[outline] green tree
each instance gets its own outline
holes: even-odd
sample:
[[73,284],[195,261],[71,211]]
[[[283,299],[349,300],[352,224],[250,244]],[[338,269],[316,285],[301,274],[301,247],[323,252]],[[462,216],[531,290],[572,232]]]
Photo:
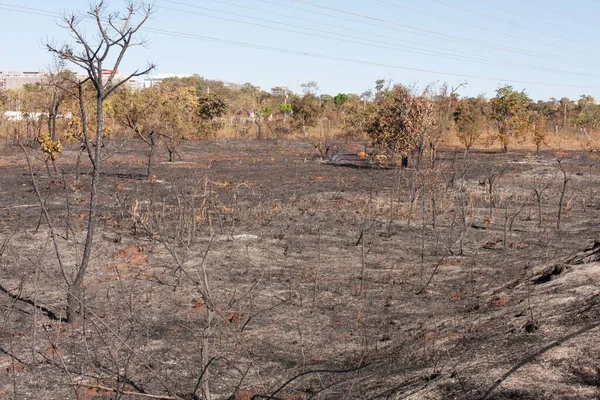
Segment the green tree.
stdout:
[[342,129],[346,137],[357,139],[363,139],[366,131],[367,122],[370,115],[374,113],[375,104],[371,102],[367,102],[365,98],[362,98],[355,94],[351,94],[341,108]]
[[349,99],[349,97],[348,95],[343,93],[338,93],[333,99],[335,105],[338,109],[342,107]]
[[183,86],[175,85],[171,82],[162,82],[162,83],[140,91],[132,92],[128,90],[122,90],[117,93],[111,105],[111,113],[118,123],[132,131],[150,147],[147,165],[147,179],[151,179],[153,175],[153,161],[156,149],[161,137],[166,140],[167,149],[169,153],[169,160],[173,162],[173,156],[176,152],[177,143],[181,137],[185,137],[187,133],[194,131],[194,116],[198,102],[194,86]]
[[241,108],[257,127],[257,140],[262,140],[264,135],[263,128],[264,124],[270,115],[273,109],[270,103],[272,96],[268,93],[263,91],[258,87],[254,86],[249,83],[245,83],[240,92],[242,96],[241,101]]
[[199,117],[206,120],[210,120],[215,118],[219,118],[225,115],[227,111],[228,107],[227,103],[220,96],[213,94],[209,94],[207,95],[201,95],[198,99],[198,113]]
[[289,115],[293,110],[293,108],[291,104],[281,103],[278,106],[278,107],[280,111]]
[[535,119],[535,117],[539,115],[544,117],[546,121],[547,128],[556,132],[557,134],[560,121],[560,114],[561,106],[558,100],[552,98],[547,101],[539,101],[535,103],[530,103],[529,107],[530,111],[533,115],[532,118]]
[[189,139],[197,135],[198,131],[197,125],[198,105],[198,98],[194,86],[173,85],[168,82],[162,82],[156,89],[154,96],[157,103],[156,109],[152,111],[157,119],[161,120],[158,132],[165,140],[165,145],[168,152],[169,162],[173,162],[176,154],[181,157],[178,151],[178,146],[182,139]]
[[321,107],[326,108],[328,108],[330,105],[334,104],[334,97],[328,94],[323,94],[319,96]]
[[532,138],[536,146],[536,154],[539,154],[541,145],[546,144],[548,135],[548,121],[547,117],[543,114],[539,112],[534,112],[536,113],[532,113],[532,123],[531,121],[532,129]]
[[587,133],[588,130],[597,130],[600,124],[600,107],[592,96],[586,95],[582,95],[577,103],[575,107],[575,122],[580,129]]
[[315,81],[308,81],[310,82],[303,83],[300,85],[302,89],[303,94],[307,95],[309,94],[315,96],[316,96],[319,91],[319,87],[317,82]]
[[481,96],[474,98],[465,98],[460,101],[453,115],[459,141],[465,146],[465,154],[472,148],[482,135],[486,125],[487,103],[486,99]]
[[200,132],[205,135],[212,135],[216,139],[217,132],[224,124],[224,117],[226,116],[228,109],[228,103],[219,94],[212,93],[208,94],[201,94],[198,99],[198,115],[200,119]]
[[210,84],[208,80],[197,74],[192,74],[194,75],[183,77],[168,77],[161,82],[173,86],[194,87],[196,90],[199,97],[207,92],[207,88],[209,88]]
[[511,137],[522,137],[527,133],[530,123],[530,117],[528,111],[528,106],[530,101],[524,90],[519,92],[515,90],[510,85],[506,85],[496,90],[496,96],[490,100],[491,112],[491,120],[495,123],[498,133],[498,137],[501,143],[503,152],[507,152]]
[[403,158],[403,165],[411,155],[417,153],[416,167],[419,168],[433,128],[435,124],[435,118],[433,102],[427,90],[420,95],[414,95],[408,87],[401,85],[396,85],[392,90],[380,98],[377,108],[371,118],[367,131],[374,146],[385,151],[390,155]]
[[[384,91],[384,87],[386,86],[386,80],[384,79],[377,79],[375,83],[375,87],[376,93],[378,93]],[[389,86],[388,87],[389,89]]]
[[303,96],[292,96],[290,103],[292,107],[292,116],[291,120],[292,126],[296,129],[301,130],[304,135],[307,136],[307,128],[310,127],[316,126],[323,109],[319,105],[319,100],[314,94],[308,93]]

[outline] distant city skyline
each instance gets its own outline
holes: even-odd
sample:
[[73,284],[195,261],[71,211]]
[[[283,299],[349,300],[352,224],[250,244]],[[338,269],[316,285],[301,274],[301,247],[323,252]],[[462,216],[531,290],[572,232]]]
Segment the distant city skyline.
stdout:
[[[42,82],[44,76],[48,74],[49,70],[35,71],[31,69],[26,71],[10,71],[0,69],[0,90],[9,89],[17,89],[21,88],[27,84],[33,84]],[[132,89],[136,90],[150,87],[155,83],[161,82],[165,79],[172,78],[183,78],[195,76],[200,76],[196,74],[156,73],[149,73],[149,74],[130,79],[127,84]],[[241,86],[248,82],[229,82],[218,79],[213,79],[201,77],[210,81],[217,81],[229,86]],[[116,77],[120,78],[128,75],[117,70]],[[275,87],[284,87],[280,85],[274,85],[274,87],[261,89],[269,92]],[[83,77],[86,75],[81,73],[77,74]]]
[[[467,81],[468,85],[458,92],[462,96],[492,95],[498,86],[510,84],[518,90],[525,89],[533,100],[567,97],[577,99],[582,93],[600,97],[600,54],[596,43],[600,35],[600,25],[593,21],[600,11],[600,2],[577,0],[570,2],[554,0],[508,0],[499,4],[492,0],[425,0],[418,2],[403,0],[323,0],[318,2],[310,0],[207,0],[203,2],[156,0],[158,8],[142,34],[150,44],[131,50],[120,69],[125,73],[145,67],[148,61],[157,63],[157,74],[168,72],[179,75],[197,74],[205,78],[240,83],[249,82],[266,90],[277,85],[284,85],[297,92],[300,82],[317,81],[321,93],[360,93],[372,88],[379,78],[422,88],[431,83],[455,86]],[[2,70],[43,69],[54,62],[44,47],[45,42],[61,43],[69,39],[68,32],[59,26],[60,13],[72,10],[85,11],[87,4],[74,0],[57,0],[51,3],[39,0],[8,1],[0,4],[0,33],[6,38],[19,38],[3,42]],[[122,8],[124,2],[114,0],[109,4],[115,9]]]

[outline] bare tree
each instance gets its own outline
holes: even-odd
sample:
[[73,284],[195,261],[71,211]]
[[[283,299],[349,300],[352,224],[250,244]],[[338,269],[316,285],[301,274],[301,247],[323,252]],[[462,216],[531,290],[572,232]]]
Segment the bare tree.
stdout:
[[556,178],[557,174],[555,174],[551,179],[547,181],[537,182],[537,180],[534,180],[534,185],[533,189],[535,198],[537,204],[538,224],[538,228],[541,229],[543,220],[542,213],[542,205],[543,195],[546,190],[550,187]]
[[55,67],[51,68],[46,74],[44,79],[42,85],[47,88],[47,99],[45,103],[42,107],[48,112],[48,134],[53,141],[56,140],[56,130],[57,120],[59,116],[59,110],[61,105],[68,95],[68,90],[69,82],[73,79],[72,72],[64,69],[59,62]]
[[568,183],[572,177],[566,171],[562,162],[562,158],[558,158],[557,160],[559,168],[563,176],[563,180],[560,194],[560,198],[558,206],[557,225],[557,230],[560,230],[560,227],[562,219],[562,214],[564,199],[566,192]]
[[493,164],[493,165],[485,167],[485,172],[486,176],[485,183],[487,183],[487,187],[489,196],[489,205],[488,220],[491,222],[493,219],[493,215],[495,207],[497,202],[495,190],[497,181],[507,170],[508,166],[504,164]]
[[441,141],[451,130],[454,111],[458,103],[458,95],[457,93],[460,88],[466,87],[467,81],[461,83],[455,87],[453,86],[449,87],[445,81],[437,91],[432,87],[433,96],[434,120],[434,125],[429,138],[430,161],[434,164],[436,157],[437,149]]
[[[68,281],[67,310],[67,319],[71,322],[76,321],[82,283],[91,258],[98,202],[98,189],[101,178],[103,139],[103,103],[116,89],[124,84],[131,78],[146,74],[153,69],[155,65],[149,65],[144,71],[137,70],[123,79],[117,79],[116,75],[126,53],[132,46],[143,45],[145,40],[137,41],[136,34],[154,11],[154,5],[129,1],[124,12],[109,12],[105,0],[90,4],[90,10],[85,14],[77,13],[65,14],[62,19],[65,28],[76,42],[76,46],[66,44],[59,46],[50,43],[46,45],[48,50],[57,56],[61,62],[69,62],[85,71],[87,78],[79,81],[76,85],[79,103],[83,141],[92,165],[92,172],[87,230],[83,253],[77,268],[75,279]],[[95,142],[91,141],[84,104],[83,87],[86,82],[92,82],[95,94],[95,107],[96,117]],[[85,19],[94,19],[97,32],[96,37],[87,37],[80,23]]]

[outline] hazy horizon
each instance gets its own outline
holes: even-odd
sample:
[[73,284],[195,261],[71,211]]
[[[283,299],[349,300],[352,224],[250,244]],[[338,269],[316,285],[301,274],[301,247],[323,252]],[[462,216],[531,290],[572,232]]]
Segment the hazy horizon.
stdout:
[[[455,86],[465,81],[469,84],[458,92],[463,96],[492,95],[496,87],[508,84],[519,90],[524,89],[533,100],[567,97],[574,100],[584,93],[600,98],[598,60],[595,42],[600,26],[589,20],[600,11],[600,4],[583,0],[576,0],[575,4],[556,1],[512,0],[498,4],[488,0],[463,0],[451,3],[445,0],[427,0],[420,2],[405,0],[342,1],[268,0],[209,0],[202,2],[158,0],[156,11],[143,33],[149,45],[132,49],[120,69],[125,73],[144,67],[149,61],[157,64],[156,73],[197,74],[207,79],[238,83],[249,82],[266,90],[275,85],[284,85],[296,92],[301,82],[316,81],[322,94],[360,93],[373,87],[375,80],[381,78],[395,82],[423,87],[433,82]],[[19,40],[6,40],[2,71],[41,70],[54,62],[44,47],[45,42],[61,43],[70,40],[67,30],[59,26],[61,13],[86,10],[87,4],[73,0],[60,0],[50,4],[37,0],[0,3],[0,32],[6,37]],[[110,1],[110,7],[122,10],[123,1]]]

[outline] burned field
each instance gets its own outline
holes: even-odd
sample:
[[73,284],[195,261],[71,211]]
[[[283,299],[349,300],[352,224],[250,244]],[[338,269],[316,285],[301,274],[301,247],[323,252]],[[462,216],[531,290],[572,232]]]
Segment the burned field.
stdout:
[[66,149],[57,162],[59,173],[48,171],[29,148],[35,180],[55,230],[56,249],[21,149],[8,141],[0,149],[0,397],[8,399],[201,399],[423,399],[598,398],[600,394],[599,288],[600,278],[600,170],[587,152],[529,154],[474,151],[468,155],[443,148],[434,167],[398,169],[379,166],[356,156],[363,145],[343,142],[336,160],[323,163],[310,142],[183,142],[180,161],[156,165],[154,179],[145,178],[146,146],[138,142],[108,143],[99,194],[98,222],[92,260],[84,280],[79,322],[64,322],[67,291],[56,254],[60,254],[66,276],[71,276],[82,253],[89,197],[89,165],[84,162],[76,176],[77,148]]

